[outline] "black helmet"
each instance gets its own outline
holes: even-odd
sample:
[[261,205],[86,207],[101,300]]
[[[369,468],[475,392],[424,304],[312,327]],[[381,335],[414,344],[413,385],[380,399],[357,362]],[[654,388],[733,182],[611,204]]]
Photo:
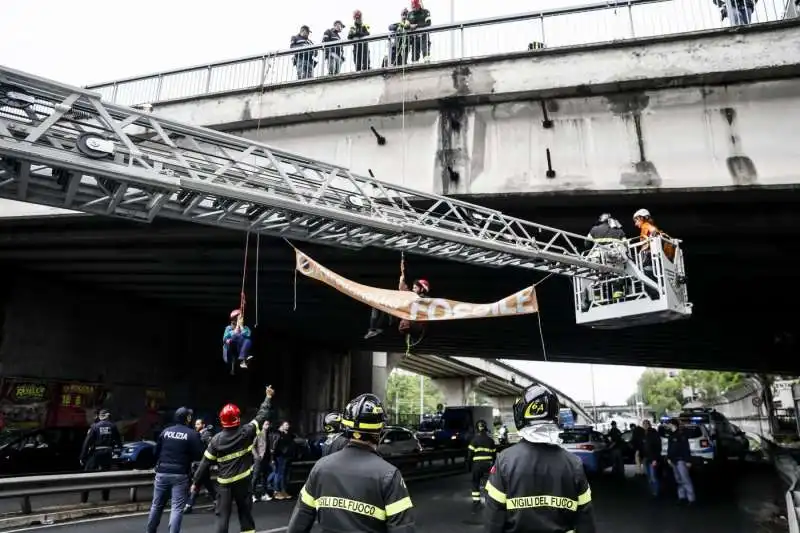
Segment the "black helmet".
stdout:
[[375,394],[362,394],[352,400],[346,405],[342,415],[341,422],[347,433],[357,440],[360,439],[360,433],[371,435],[379,435],[385,425],[385,421],[384,410],[380,400]]
[[476,426],[476,430],[479,432],[487,431],[488,430],[488,426],[485,420],[481,419],[477,421]]
[[342,427],[342,417],[340,413],[336,412],[332,412],[325,415],[323,422],[323,430],[327,433],[332,433],[336,432],[341,431]]
[[521,429],[525,427],[544,422],[552,422],[557,420],[560,407],[558,397],[547,388],[539,384],[535,384],[528,387],[523,393],[522,397],[517,399],[513,407],[514,418],[517,429]]

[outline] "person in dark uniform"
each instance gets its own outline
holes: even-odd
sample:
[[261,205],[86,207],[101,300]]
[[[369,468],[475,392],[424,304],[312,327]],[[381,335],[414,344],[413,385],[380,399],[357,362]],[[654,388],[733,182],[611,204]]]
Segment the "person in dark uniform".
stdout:
[[467,460],[470,465],[472,476],[472,498],[473,510],[480,509],[481,497],[482,482],[488,475],[496,455],[496,446],[493,438],[489,435],[487,423],[483,420],[479,420],[476,424],[476,433],[468,446],[468,455]]
[[323,429],[328,436],[326,440],[322,445],[322,455],[323,457],[339,451],[346,447],[349,441],[343,430],[341,422],[341,414],[337,412],[331,412],[326,415],[323,422]]
[[[203,419],[199,418],[195,422],[195,429],[198,433],[202,443],[203,450],[206,449],[213,436],[213,431],[212,427],[207,425]],[[216,484],[211,478],[210,469],[202,481],[198,484],[207,490],[209,496],[216,504],[217,495]],[[187,514],[191,513],[200,490],[196,492],[190,492],[186,505],[183,512]],[[200,461],[198,457],[198,460],[192,464],[192,478],[199,467]]]
[[[486,485],[487,507],[485,512],[486,533],[595,533],[596,529],[589,485],[580,460],[551,440],[558,430],[556,425],[560,408],[558,397],[543,385],[533,384],[524,391],[523,396],[514,403],[514,417],[522,441],[501,452],[490,472]],[[552,425],[556,432],[541,431],[543,425]]]
[[[620,222],[607,213],[602,213],[587,236],[589,240],[585,243],[588,249],[587,258],[613,264],[624,264],[628,257],[627,238]],[[624,282],[614,282],[609,287],[611,291],[610,298],[615,301],[622,298],[626,295]],[[591,290],[594,283],[585,280],[583,291],[583,301],[582,306],[584,313],[591,307]]]
[[158,437],[155,452],[156,462],[153,497],[145,533],[156,533],[158,528],[167,499],[171,499],[171,510],[169,522],[169,533],[179,533],[181,528],[184,508],[189,486],[192,463],[200,459],[204,448],[199,434],[191,426],[193,412],[184,406],[175,411],[175,424],[164,429]]
[[[122,441],[120,434],[115,424],[110,421],[110,412],[106,409],[102,409],[98,414],[97,420],[89,429],[83,444],[80,458],[80,462],[86,472],[103,471],[111,470],[113,449],[121,447]],[[110,491],[106,489],[102,491],[102,500],[106,502],[109,498]],[[88,491],[81,493],[81,502],[85,504],[88,500]]]
[[[353,55],[356,72],[358,72],[370,69],[370,54],[369,43],[355,43],[353,46]],[[359,9],[353,12],[353,24],[349,30],[347,40],[360,40],[370,35],[370,27],[363,22],[362,12]]]
[[236,503],[240,527],[243,532],[255,531],[252,508],[251,479],[254,461],[252,450],[256,438],[265,420],[272,417],[271,401],[275,390],[269,385],[266,389],[266,396],[253,420],[244,426],[241,425],[239,408],[232,404],[225,405],[220,412],[219,417],[223,430],[212,438],[204,454],[203,459],[195,474],[191,490],[196,492],[197,486],[206,474],[212,463],[218,464],[217,481],[219,485],[217,505],[217,533],[227,533],[234,501]]
[[317,521],[321,531],[356,531],[368,533],[413,533],[415,529],[412,502],[400,471],[378,455],[377,448],[381,431],[385,425],[383,408],[379,399],[373,394],[362,394],[348,403],[342,415],[342,423],[351,441],[344,449],[335,454],[324,457],[315,463],[303,488],[288,525],[287,533],[308,533]]

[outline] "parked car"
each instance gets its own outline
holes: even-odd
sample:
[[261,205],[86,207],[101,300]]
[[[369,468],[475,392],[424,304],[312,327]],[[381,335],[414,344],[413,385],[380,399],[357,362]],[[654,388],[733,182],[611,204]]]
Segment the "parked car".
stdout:
[[596,431],[590,426],[576,426],[563,429],[558,436],[561,441],[561,447],[578,457],[581,461],[587,474],[594,474],[603,472],[611,464],[610,451],[610,443],[607,437]]
[[422,451],[422,447],[419,441],[415,436],[413,432],[408,429],[397,426],[387,426],[382,433],[379,442],[378,451],[382,456],[399,455],[413,453],[418,453]]
[[73,472],[82,470],[79,460],[83,443],[88,430],[88,427],[59,427],[20,431],[8,435],[0,446],[0,475],[16,475]]
[[679,418],[683,424],[692,424],[701,425],[707,429],[719,459],[737,458],[743,460],[748,453],[750,444],[744,433],[736,426],[730,423],[724,415],[715,410],[707,408],[684,409],[680,414]]
[[143,440],[133,442],[124,442],[120,451],[115,451],[112,456],[113,461],[119,468],[131,468],[139,470],[146,470],[155,467],[155,451],[156,441]]

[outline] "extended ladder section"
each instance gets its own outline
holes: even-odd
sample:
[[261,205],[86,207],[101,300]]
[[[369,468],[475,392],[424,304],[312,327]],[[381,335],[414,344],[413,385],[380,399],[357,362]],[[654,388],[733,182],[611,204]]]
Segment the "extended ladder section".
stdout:
[[275,149],[261,143],[207,129],[174,122],[149,113],[102,102],[98,94],[0,66],[0,197],[89,213],[149,222],[162,217],[356,249],[373,246],[493,267],[513,266],[598,281],[631,276],[624,265],[607,262],[604,254],[585,255],[586,237],[511,217],[491,209],[357,175],[344,168]]

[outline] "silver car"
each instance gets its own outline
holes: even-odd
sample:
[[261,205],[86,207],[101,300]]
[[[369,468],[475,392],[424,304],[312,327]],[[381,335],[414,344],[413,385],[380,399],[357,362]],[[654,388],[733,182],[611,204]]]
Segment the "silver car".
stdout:
[[418,453],[422,451],[422,447],[419,441],[409,429],[397,426],[387,426],[381,434],[380,443],[378,447],[378,452],[383,456],[401,455],[405,454]]

